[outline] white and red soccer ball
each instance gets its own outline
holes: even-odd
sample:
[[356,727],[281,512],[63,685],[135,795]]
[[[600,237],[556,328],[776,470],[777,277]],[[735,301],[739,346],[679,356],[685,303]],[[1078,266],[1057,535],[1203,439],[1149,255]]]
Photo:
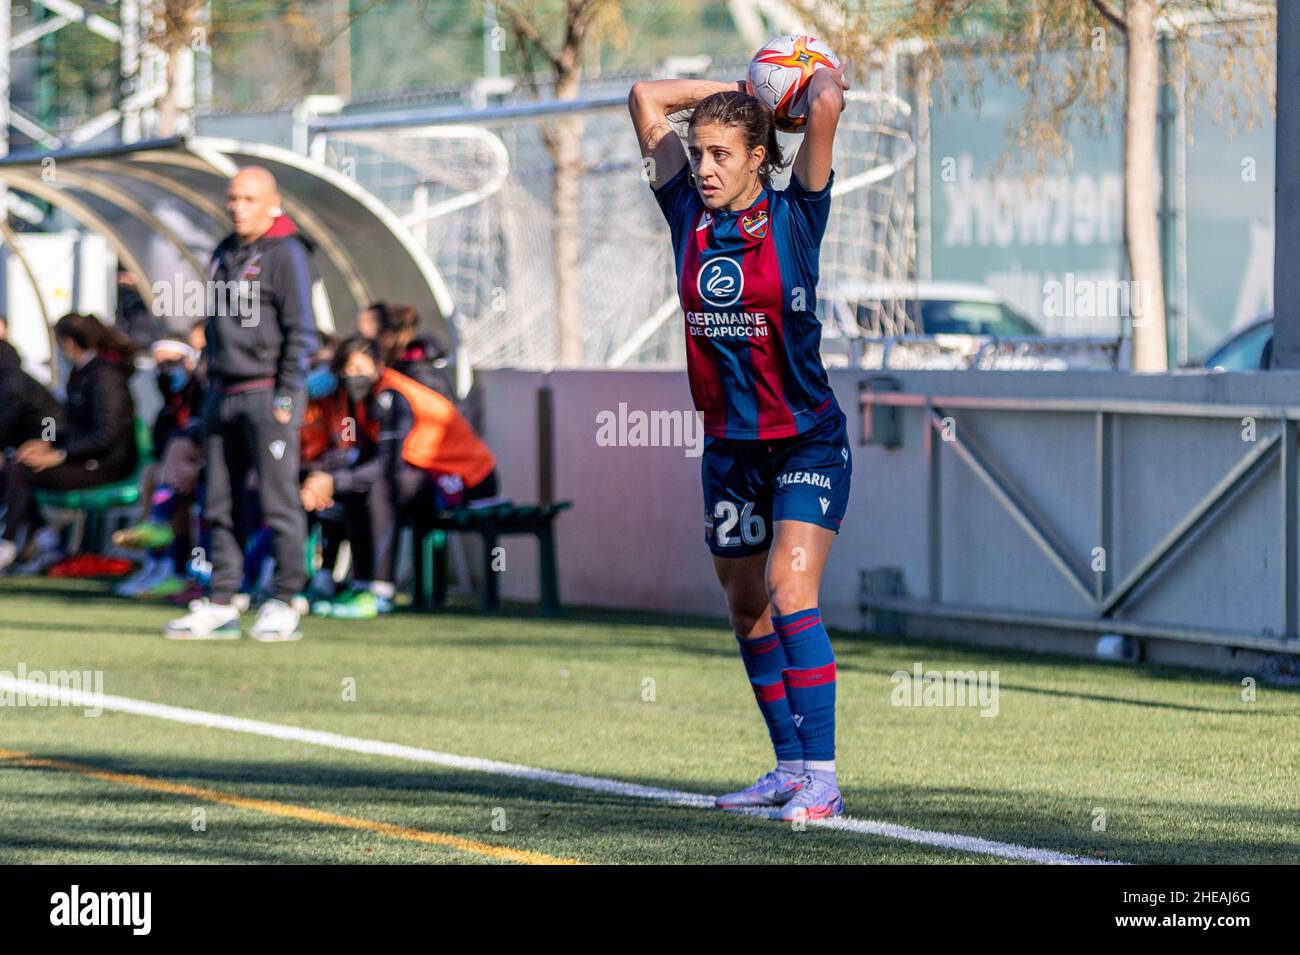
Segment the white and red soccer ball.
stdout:
[[769,107],[774,113],[776,127],[785,132],[800,132],[808,119],[808,91],[813,74],[821,68],[840,69],[840,60],[827,45],[816,38],[804,35],[785,35],[772,40],[756,53],[748,68],[747,91]]

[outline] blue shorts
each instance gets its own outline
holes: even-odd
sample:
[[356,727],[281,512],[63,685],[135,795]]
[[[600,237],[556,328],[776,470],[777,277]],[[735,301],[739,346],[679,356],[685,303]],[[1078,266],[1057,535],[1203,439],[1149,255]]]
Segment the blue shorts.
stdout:
[[852,467],[845,415],[838,409],[804,434],[778,440],[733,440],[706,436],[702,458],[702,475],[705,509],[705,537],[711,552],[718,557],[743,557],[767,551],[771,545],[774,520],[806,521],[838,532],[847,508]]

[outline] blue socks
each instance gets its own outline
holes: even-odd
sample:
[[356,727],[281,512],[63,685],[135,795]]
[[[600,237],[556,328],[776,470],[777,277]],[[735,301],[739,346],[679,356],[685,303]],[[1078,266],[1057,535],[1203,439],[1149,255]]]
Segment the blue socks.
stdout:
[[803,745],[793,719],[782,674],[788,665],[782,642],[774,633],[751,639],[737,638],[745,668],[754,691],[755,697],[768,729],[779,763],[798,762],[804,758]]
[[790,710],[803,751],[806,769],[834,772],[836,677],[834,654],[818,608],[811,608],[772,618],[776,633],[782,645],[787,662],[782,675]]

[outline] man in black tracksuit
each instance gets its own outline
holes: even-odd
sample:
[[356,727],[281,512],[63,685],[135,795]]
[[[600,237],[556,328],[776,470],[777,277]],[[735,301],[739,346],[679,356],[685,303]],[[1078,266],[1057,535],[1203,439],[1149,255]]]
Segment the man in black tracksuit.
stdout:
[[210,392],[205,411],[207,483],[205,513],[212,529],[211,598],[188,615],[167,625],[166,636],[175,639],[215,639],[239,637],[238,611],[231,604],[241,579],[243,558],[241,539],[248,528],[244,505],[250,472],[255,470],[262,516],[272,532],[275,563],[275,597],[264,605],[249,635],[264,641],[298,639],[298,614],[288,603],[305,587],[305,517],[298,496],[299,432],[306,404],[306,372],[318,338],[311,300],[315,275],[310,245],[282,210],[274,178],[261,167],[247,167],[232,178],[226,199],[235,230],[215,249],[209,273],[208,369]]

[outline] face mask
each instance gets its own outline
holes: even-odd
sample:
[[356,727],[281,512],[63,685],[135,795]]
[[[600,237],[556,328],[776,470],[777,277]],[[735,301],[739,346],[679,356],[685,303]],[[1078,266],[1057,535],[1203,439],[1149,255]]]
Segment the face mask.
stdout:
[[322,365],[312,370],[307,377],[307,387],[309,399],[317,399],[325,397],[335,392],[340,381],[327,365]]
[[158,373],[158,381],[160,390],[165,394],[176,394],[183,390],[188,382],[190,375],[183,365],[169,365],[160,366]]
[[369,396],[373,388],[373,382],[367,376],[344,376],[344,386],[349,396],[354,403],[359,404],[365,401]]

